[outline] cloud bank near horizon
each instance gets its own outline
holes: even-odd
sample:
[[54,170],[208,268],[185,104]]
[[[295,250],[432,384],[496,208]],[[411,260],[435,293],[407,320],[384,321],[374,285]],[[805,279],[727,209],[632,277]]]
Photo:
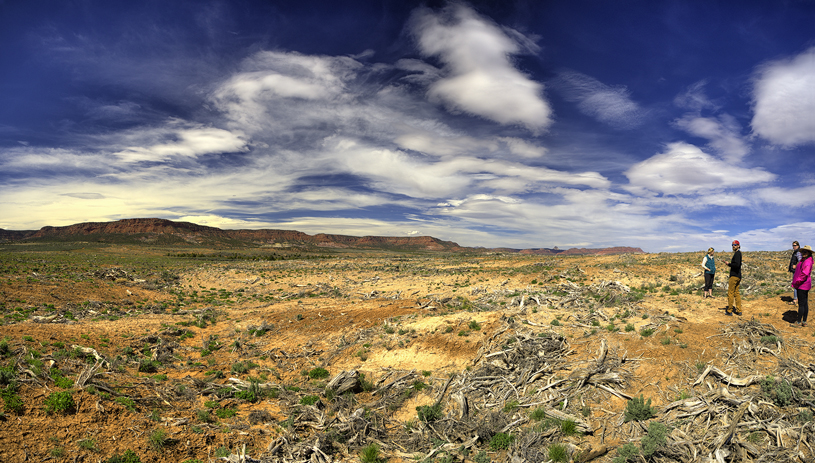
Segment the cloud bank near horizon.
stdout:
[[[162,48],[147,60],[119,42],[52,29],[33,42],[43,56],[60,57],[48,66],[74,69],[73,86],[105,90],[62,99],[76,114],[61,118],[59,128],[48,135],[0,120],[1,229],[25,229],[139,217],[159,217],[227,228],[290,228],[305,232],[362,235],[430,235],[466,246],[537,248],[635,246],[650,251],[704,249],[715,243],[743,239],[747,249],[783,249],[791,239],[806,241],[807,223],[793,210],[812,204],[815,177],[808,168],[790,172],[789,162],[813,153],[815,124],[815,47],[782,58],[752,59],[741,72],[753,78],[727,90],[728,79],[700,73],[682,81],[637,82],[619,71],[607,74],[564,54],[547,35],[495,19],[461,2],[439,9],[417,8],[402,15],[400,51],[367,51],[350,54],[308,51],[252,41],[235,49],[242,53],[220,56],[214,38],[197,57],[180,47]],[[168,29],[183,44],[193,47],[188,31]],[[147,47],[167,38],[144,36]]]

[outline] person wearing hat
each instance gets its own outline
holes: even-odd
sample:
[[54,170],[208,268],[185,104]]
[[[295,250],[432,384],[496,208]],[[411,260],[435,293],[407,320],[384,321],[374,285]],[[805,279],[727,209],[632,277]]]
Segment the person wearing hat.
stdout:
[[707,252],[703,259],[702,264],[703,269],[704,267],[704,276],[705,282],[704,289],[703,298],[712,297],[712,286],[715,274],[714,248],[710,247]]
[[811,288],[811,275],[813,260],[813,252],[810,246],[807,245],[800,248],[802,259],[796,266],[793,278],[792,287],[797,290],[799,304],[798,305],[797,318],[793,325],[807,327],[808,307],[808,293]]
[[730,316],[735,313],[738,317],[742,315],[741,305],[741,297],[739,291],[742,275],[741,271],[742,263],[742,255],[740,249],[740,244],[738,240],[734,240],[731,245],[734,252],[731,261],[725,263],[730,269],[728,284],[728,305],[725,311],[726,315]]
[[[799,249],[800,246],[797,240],[792,243],[793,252],[792,252],[788,269],[789,272],[794,274],[795,270],[796,264],[801,261],[802,255]],[[793,287],[793,300],[788,304],[792,305],[796,305],[798,301],[797,290]]]

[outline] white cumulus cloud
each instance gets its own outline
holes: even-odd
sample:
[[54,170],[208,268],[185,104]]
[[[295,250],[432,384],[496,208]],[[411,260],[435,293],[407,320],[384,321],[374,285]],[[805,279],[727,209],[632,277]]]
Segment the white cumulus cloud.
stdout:
[[639,193],[653,192],[671,195],[687,195],[720,189],[746,186],[775,180],[775,175],[759,168],[753,169],[744,168],[725,162],[710,155],[693,145],[682,142],[668,144],[666,151],[634,165],[624,174],[629,178],[630,184],[629,190]]
[[552,124],[552,111],[549,104],[543,97],[543,85],[533,80],[515,68],[510,57],[527,49],[531,45],[526,41],[522,43],[515,38],[517,33],[508,34],[489,20],[479,16],[471,9],[462,5],[453,5],[436,14],[427,8],[418,10],[412,23],[414,33],[421,51],[424,55],[438,57],[444,64],[443,70],[446,75],[429,86],[429,96],[442,102],[452,109],[484,117],[502,124],[520,124],[535,132],[545,129]]
[[753,93],[754,103],[754,115],[752,121],[752,127],[755,133],[773,143],[785,146],[793,146],[815,142],[815,46],[792,58],[779,60],[768,63],[759,68],[755,78]]

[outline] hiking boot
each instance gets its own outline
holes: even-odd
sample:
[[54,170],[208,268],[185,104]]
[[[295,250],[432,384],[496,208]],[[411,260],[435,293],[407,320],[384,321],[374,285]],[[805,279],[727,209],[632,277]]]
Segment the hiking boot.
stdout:
[[791,325],[793,327],[797,327],[801,326],[801,323],[798,321],[794,321],[796,322],[792,322]]
[[806,322],[802,322],[801,325],[801,327],[806,327],[807,325],[807,323]]
[[735,311],[734,313],[736,314],[734,315],[741,316],[742,316],[742,311],[738,310],[740,311]]
[[727,316],[731,316],[734,314],[729,310],[725,310],[725,315]]

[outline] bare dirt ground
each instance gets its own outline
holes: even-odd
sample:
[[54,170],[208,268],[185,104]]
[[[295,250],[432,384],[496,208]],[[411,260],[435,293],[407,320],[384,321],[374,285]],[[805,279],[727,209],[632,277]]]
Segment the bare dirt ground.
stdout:
[[[808,437],[812,427],[813,327],[792,328],[787,253],[745,253],[743,317],[726,317],[725,269],[719,268],[714,299],[701,298],[700,253],[561,257],[350,253],[333,258],[268,261],[167,258],[167,251],[135,247],[99,247],[58,251],[6,246],[0,254],[0,305],[3,317],[0,327],[0,387],[4,388],[0,435],[0,462],[78,461],[207,462],[242,454],[265,461],[626,461],[813,461]],[[625,420],[631,397],[649,399],[654,412],[650,420]],[[647,449],[651,421],[665,424],[668,430],[652,453]],[[330,379],[347,373],[354,383],[345,391],[330,387]],[[623,444],[639,448],[637,457],[620,453]],[[577,423],[578,433],[562,422]]]

